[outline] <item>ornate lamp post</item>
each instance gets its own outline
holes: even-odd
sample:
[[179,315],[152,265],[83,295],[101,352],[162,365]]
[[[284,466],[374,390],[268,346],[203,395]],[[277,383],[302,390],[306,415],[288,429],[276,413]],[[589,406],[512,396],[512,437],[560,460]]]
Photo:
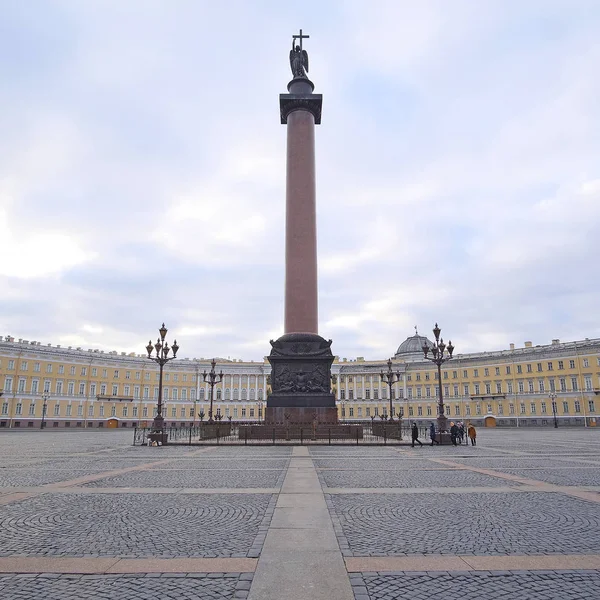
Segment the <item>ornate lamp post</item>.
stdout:
[[551,402],[554,422],[554,428],[558,428],[557,412],[556,395],[553,391],[550,395]]
[[[451,359],[454,349],[450,340],[447,346],[440,337],[441,330],[436,322],[433,332],[435,337],[435,341],[432,348],[428,347],[427,342],[423,346],[424,358],[431,361],[437,365],[438,373],[438,388],[439,394],[437,423],[438,421],[438,428],[440,432],[447,431],[447,418],[445,414],[442,391],[442,385],[441,368],[442,364]],[[427,355],[431,350],[432,356]],[[444,354],[447,350],[447,355]]]
[[400,381],[402,376],[399,371],[393,372],[392,369],[392,361],[390,357],[387,362],[387,371],[385,372],[382,370],[380,373],[381,380],[389,386],[389,402],[390,400],[389,410],[390,420],[393,420],[394,411],[393,410],[393,387],[394,383]]
[[[159,331],[160,336],[154,346],[150,340],[146,349],[148,354],[147,358],[152,360],[159,365],[159,380],[158,397],[157,414],[154,419],[152,428],[154,433],[163,432],[164,428],[164,419],[162,415],[162,397],[163,371],[164,365],[170,361],[175,359],[179,347],[175,339],[171,348],[169,348],[168,343],[164,340],[168,330],[163,323]],[[151,356],[154,349],[157,356]],[[169,356],[171,350],[173,355]]]
[[42,410],[42,414],[41,429],[44,429],[46,424],[45,421],[46,414],[47,410],[47,401],[49,397],[45,392],[42,396],[43,403]]
[[204,382],[208,382],[210,386],[210,398],[209,417],[208,421],[213,423],[213,396],[214,388],[215,384],[222,382],[224,376],[222,370],[217,375],[215,370],[216,362],[214,358],[211,362],[211,369],[209,373],[206,372],[206,369],[203,373],[203,378]]
[[262,420],[262,412],[263,404],[262,400],[259,400],[258,403],[258,415],[259,421]]

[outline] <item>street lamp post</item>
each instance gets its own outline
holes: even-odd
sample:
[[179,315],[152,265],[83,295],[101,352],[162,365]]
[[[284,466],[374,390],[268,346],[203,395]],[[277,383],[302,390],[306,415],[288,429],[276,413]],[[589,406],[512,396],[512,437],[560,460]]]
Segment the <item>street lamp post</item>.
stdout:
[[213,423],[213,396],[214,388],[215,384],[222,382],[224,376],[222,370],[217,375],[215,370],[216,362],[214,358],[211,362],[211,370],[207,374],[206,369],[203,373],[203,378],[204,382],[208,382],[210,386],[210,396],[209,417],[208,421]]
[[46,414],[47,410],[47,406],[48,394],[44,393],[42,396],[43,403],[42,410],[42,414],[41,429],[44,429],[46,424],[45,421]]
[[554,423],[554,428],[558,428],[557,412],[556,395],[554,392],[550,394],[551,404],[552,402],[552,408]]
[[393,410],[393,385],[401,380],[402,375],[399,371],[393,372],[392,369],[392,361],[390,357],[387,362],[387,371],[381,371],[380,376],[381,380],[389,386],[389,410],[390,420],[393,420],[394,411]]
[[262,412],[263,404],[262,400],[259,400],[258,403],[258,416],[260,422],[262,419]]
[[[424,358],[432,362],[437,365],[438,375],[438,389],[439,393],[438,408],[438,418],[437,416],[438,430],[441,432],[447,431],[447,419],[445,412],[443,400],[442,388],[441,365],[452,358],[454,348],[450,340],[447,346],[440,337],[441,330],[436,322],[433,332],[435,337],[435,341],[430,349],[426,341],[423,346]],[[427,355],[431,350],[432,356]],[[447,350],[447,355],[444,354]]]
[[[154,418],[152,428],[154,433],[163,433],[164,429],[164,419],[162,415],[162,398],[163,368],[169,362],[175,359],[179,347],[175,339],[171,348],[169,348],[168,343],[164,340],[168,330],[163,323],[159,331],[160,336],[154,346],[150,340],[146,349],[148,354],[147,358],[156,362],[159,366],[159,382],[158,395],[157,414]],[[151,355],[154,349],[156,356]],[[171,350],[173,355],[169,356]]]

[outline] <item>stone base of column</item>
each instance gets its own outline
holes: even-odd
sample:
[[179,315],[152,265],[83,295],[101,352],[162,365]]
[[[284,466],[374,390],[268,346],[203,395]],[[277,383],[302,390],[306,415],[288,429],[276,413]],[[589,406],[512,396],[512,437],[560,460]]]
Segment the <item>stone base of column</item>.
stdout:
[[307,333],[288,333],[271,343],[272,349],[268,359],[272,367],[271,380],[272,393],[268,396],[265,419],[266,423],[304,423],[333,424],[337,423],[337,412],[334,395],[331,391],[331,365],[334,359],[331,349],[331,340],[326,340],[317,334]]

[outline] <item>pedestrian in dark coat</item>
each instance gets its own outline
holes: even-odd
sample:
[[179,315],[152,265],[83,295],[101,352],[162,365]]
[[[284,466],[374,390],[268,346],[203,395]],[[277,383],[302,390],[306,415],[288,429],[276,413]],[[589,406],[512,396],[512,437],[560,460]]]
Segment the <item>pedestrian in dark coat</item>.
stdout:
[[433,422],[432,423],[431,421],[429,430],[430,434],[431,442],[431,447],[432,445],[433,447],[434,443],[439,445],[439,441],[436,440],[436,431],[435,426]]
[[421,446],[423,445],[421,441],[418,439],[419,431],[418,433],[418,428],[416,423],[413,423],[411,433],[412,431],[412,447],[414,447],[416,442]]
[[458,426],[453,422],[452,421],[450,431],[451,441],[454,446],[457,446]]

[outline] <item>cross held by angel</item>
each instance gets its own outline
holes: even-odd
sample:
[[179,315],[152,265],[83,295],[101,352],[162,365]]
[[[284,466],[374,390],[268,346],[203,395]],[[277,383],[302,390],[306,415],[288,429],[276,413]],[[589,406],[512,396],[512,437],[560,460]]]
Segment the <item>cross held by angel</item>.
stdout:
[[[307,73],[309,70],[308,54],[302,47],[302,40],[311,36],[301,34],[303,33],[301,29],[299,35],[292,35],[292,48],[290,51],[290,65],[292,72],[294,78],[307,78]],[[299,39],[299,44],[295,44],[296,39]]]

